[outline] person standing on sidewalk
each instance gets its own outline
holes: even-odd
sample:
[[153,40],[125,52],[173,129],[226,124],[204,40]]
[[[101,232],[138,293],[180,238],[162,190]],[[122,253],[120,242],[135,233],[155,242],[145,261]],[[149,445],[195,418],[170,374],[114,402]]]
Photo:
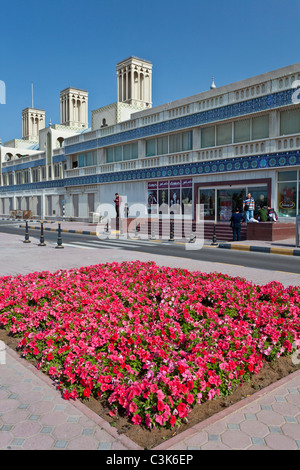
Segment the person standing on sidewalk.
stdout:
[[252,219],[253,219],[255,206],[255,201],[251,195],[251,193],[249,193],[248,192],[247,197],[243,202],[243,210],[245,214],[246,220],[246,222],[249,222],[251,218]]
[[120,198],[118,194],[119,193],[115,193],[115,198],[114,200],[116,213],[116,217],[119,218],[119,214],[120,202]]
[[241,223],[245,220],[243,216],[240,212],[238,207],[236,207],[235,211],[232,215],[230,220],[233,233],[233,241],[240,241]]
[[128,203],[125,203],[124,210],[124,214],[125,218],[128,218],[129,214],[129,208]]

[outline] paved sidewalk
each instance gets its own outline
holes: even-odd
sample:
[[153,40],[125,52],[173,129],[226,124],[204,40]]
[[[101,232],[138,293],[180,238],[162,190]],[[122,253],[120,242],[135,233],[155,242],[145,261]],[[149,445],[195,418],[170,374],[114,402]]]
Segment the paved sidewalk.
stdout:
[[[138,449],[137,445],[122,435],[80,403],[66,402],[53,387],[50,380],[11,350],[6,349],[6,364],[0,364],[0,449],[86,449],[131,450]],[[157,450],[230,449],[300,449],[300,370],[290,376],[238,403],[157,447]],[[153,261],[160,265],[212,272],[218,271],[233,276],[242,276],[255,283],[262,284],[275,280],[282,282],[285,286],[292,285],[300,286],[300,275],[241,267],[219,263],[210,263],[174,257],[167,257],[138,252],[110,249],[87,250],[68,246],[63,250],[55,250],[55,243],[49,243],[44,247],[39,247],[37,240],[27,244],[23,244],[24,236],[0,233],[0,275],[13,275],[45,270],[52,271],[114,261]]]

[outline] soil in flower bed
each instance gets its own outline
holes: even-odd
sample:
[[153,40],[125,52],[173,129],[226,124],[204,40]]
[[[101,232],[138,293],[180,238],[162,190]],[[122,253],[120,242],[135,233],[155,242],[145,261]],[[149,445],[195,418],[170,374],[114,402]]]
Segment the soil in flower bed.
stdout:
[[[178,427],[170,429],[159,427],[149,429],[142,425],[134,425],[126,415],[121,414],[116,417],[110,417],[109,410],[102,400],[90,397],[81,401],[90,409],[111,424],[120,434],[124,434],[144,449],[150,449],[162,443],[221,411],[263,389],[295,371],[300,369],[300,364],[294,364],[290,356],[282,356],[271,362],[265,362],[261,370],[256,374],[252,376],[250,382],[244,382],[239,386],[228,396],[215,397],[211,400],[204,403],[195,405],[189,414],[187,423],[181,423]],[[4,329],[0,327],[0,339],[13,350],[19,352],[18,345],[20,340]],[[29,361],[35,365],[34,360]]]

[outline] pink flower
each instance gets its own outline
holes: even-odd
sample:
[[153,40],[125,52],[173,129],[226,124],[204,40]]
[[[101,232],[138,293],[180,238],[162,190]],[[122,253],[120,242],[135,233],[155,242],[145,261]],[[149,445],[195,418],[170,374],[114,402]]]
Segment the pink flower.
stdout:
[[158,400],[157,407],[158,411],[163,411],[165,407],[165,404],[160,400]]
[[157,393],[158,400],[163,400],[165,398],[165,394],[160,390],[157,390],[156,394]]
[[170,420],[169,420],[172,427],[175,425],[176,421],[176,418],[173,414],[170,418]]
[[137,425],[141,424],[142,420],[142,418],[137,414],[132,417],[132,422],[136,425]]
[[187,416],[187,409],[186,405],[182,402],[178,404],[176,408],[177,408],[178,414],[180,418]]
[[85,397],[89,397],[91,393],[91,390],[87,388],[85,388],[83,392],[83,396]]
[[132,402],[130,403],[128,408],[130,413],[134,413],[136,412],[138,408],[136,404],[137,403]]
[[194,401],[194,396],[190,393],[188,393],[187,396],[187,403],[192,404]]

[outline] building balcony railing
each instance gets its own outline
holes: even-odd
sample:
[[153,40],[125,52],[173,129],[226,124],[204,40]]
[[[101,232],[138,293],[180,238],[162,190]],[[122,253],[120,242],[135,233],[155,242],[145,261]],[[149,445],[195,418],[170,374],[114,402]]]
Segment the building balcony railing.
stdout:
[[60,147],[53,150],[53,155],[57,155],[64,154],[64,147]]
[[41,152],[33,155],[26,156],[19,158],[15,158],[11,160],[4,162],[2,162],[2,167],[7,167],[14,166],[18,164],[25,163],[38,160],[45,157],[45,152]]
[[84,176],[94,174],[99,174],[130,170],[154,168],[172,165],[177,165],[195,162],[215,160],[252,155],[272,153],[288,150],[300,149],[300,134],[279,137],[272,139],[264,139],[255,141],[232,144],[188,151],[165,155],[147,157],[118,162],[106,163],[98,166],[78,168],[65,171],[65,177],[71,177]]

